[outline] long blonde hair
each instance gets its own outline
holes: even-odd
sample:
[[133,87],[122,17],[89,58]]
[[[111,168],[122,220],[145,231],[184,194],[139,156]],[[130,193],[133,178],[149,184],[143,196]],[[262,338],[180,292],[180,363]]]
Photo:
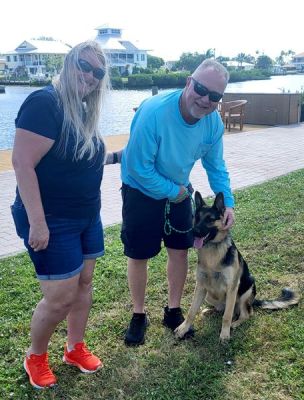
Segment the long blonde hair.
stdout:
[[[52,82],[63,108],[64,116],[61,135],[58,148],[65,154],[67,146],[69,133],[74,132],[75,138],[74,159],[82,159],[86,153],[89,159],[92,158],[100,146],[104,146],[103,140],[100,132],[99,125],[101,110],[105,100],[105,96],[110,87],[109,81],[108,68],[105,55],[100,46],[96,41],[87,41],[77,45],[71,49],[65,58],[62,70],[59,75]],[[79,91],[78,75],[77,64],[81,55],[85,51],[89,51],[94,53],[101,62],[105,72],[105,76],[100,80],[96,89],[89,94],[83,99]]]

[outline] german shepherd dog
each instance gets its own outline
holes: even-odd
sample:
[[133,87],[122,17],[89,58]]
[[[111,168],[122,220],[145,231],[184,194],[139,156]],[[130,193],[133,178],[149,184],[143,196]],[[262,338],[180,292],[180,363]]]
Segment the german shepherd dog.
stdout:
[[188,331],[204,299],[219,311],[224,311],[220,336],[222,342],[230,339],[230,328],[236,328],[253,314],[253,306],[274,310],[286,308],[299,302],[299,297],[289,289],[283,289],[280,298],[272,301],[260,300],[255,299],[256,289],[254,278],[250,273],[246,262],[238,250],[231,237],[229,230],[225,229],[222,222],[225,209],[224,202],[224,197],[222,193],[218,193],[211,207],[206,204],[199,192],[195,192],[195,203],[196,209],[193,229],[195,238],[194,245],[198,250],[198,262],[194,295],[190,310],[184,322],[175,331],[177,338],[183,338]]

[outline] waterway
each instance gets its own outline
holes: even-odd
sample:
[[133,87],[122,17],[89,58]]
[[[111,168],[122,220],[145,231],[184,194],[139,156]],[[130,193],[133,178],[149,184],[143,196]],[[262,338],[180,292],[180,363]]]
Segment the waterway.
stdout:
[[[102,113],[101,124],[101,130],[105,136],[110,135],[125,134],[129,133],[129,129],[134,113],[133,108],[138,106],[143,100],[151,95],[151,90],[113,90],[110,95]],[[22,103],[31,92],[37,89],[36,87],[10,86],[6,86],[6,92],[0,95],[0,149],[12,149],[15,131],[14,122],[15,118]],[[250,81],[228,84],[226,92],[235,93],[280,93],[284,92],[296,93],[304,90],[304,75],[286,75],[284,76],[273,76],[270,80],[254,81]]]

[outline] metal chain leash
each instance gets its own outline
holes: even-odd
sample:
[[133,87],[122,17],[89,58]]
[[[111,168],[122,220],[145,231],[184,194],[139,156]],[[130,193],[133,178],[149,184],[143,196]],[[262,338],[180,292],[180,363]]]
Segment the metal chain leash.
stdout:
[[[165,216],[164,231],[166,235],[170,235],[172,232],[173,231],[177,233],[184,234],[190,232],[192,229],[192,225],[189,229],[185,230],[179,230],[175,228],[171,225],[169,217],[170,213],[170,203],[171,203],[169,199],[167,199],[165,207]],[[193,198],[190,192],[187,189],[187,197],[190,197],[191,201],[192,209],[192,215],[194,215],[195,211],[195,203]]]

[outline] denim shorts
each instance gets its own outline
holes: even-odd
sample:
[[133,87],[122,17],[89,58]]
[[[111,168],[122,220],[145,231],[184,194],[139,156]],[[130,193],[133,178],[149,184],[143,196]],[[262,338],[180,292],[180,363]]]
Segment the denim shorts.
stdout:
[[61,280],[70,278],[80,273],[83,268],[85,259],[95,259],[104,254],[104,242],[102,222],[99,214],[93,218],[72,219],[68,218],[60,218],[50,215],[45,216],[50,235],[48,245],[46,249],[36,252],[28,245],[29,235],[29,223],[24,205],[16,202],[11,206],[11,210],[18,236],[23,239],[31,259],[35,267],[37,276],[41,280]]
[[129,257],[135,259],[147,259],[153,257],[159,253],[161,249],[161,243],[164,242],[165,247],[178,250],[187,249],[193,247],[193,239],[192,223],[193,217],[191,201],[189,197],[177,204],[170,202],[170,212],[166,219],[174,229],[164,229],[165,223],[165,210],[167,199],[156,200],[123,183],[122,188],[123,209],[122,210],[123,220],[121,234],[121,239],[124,245],[124,254]]

